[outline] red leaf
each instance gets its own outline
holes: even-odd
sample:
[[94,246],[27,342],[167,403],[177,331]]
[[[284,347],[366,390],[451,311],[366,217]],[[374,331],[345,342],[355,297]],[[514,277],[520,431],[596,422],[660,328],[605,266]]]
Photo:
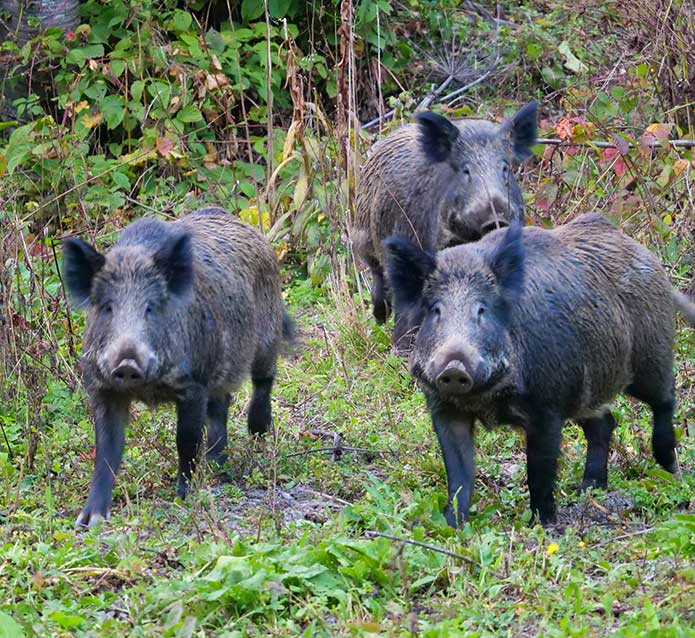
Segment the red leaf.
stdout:
[[602,163],[611,164],[612,169],[618,177],[622,177],[626,173],[627,169],[626,165],[619,150],[616,148],[605,148]]
[[156,146],[159,153],[164,157],[168,155],[174,150],[175,146],[175,141],[168,137],[164,136],[156,138]]

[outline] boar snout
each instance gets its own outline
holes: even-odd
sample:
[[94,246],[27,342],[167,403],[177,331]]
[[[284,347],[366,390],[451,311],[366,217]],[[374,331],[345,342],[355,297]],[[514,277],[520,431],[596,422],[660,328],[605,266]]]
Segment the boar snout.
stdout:
[[436,381],[437,388],[442,392],[447,394],[462,395],[467,393],[473,388],[473,380],[464,363],[458,359],[454,359],[449,361],[437,376]]
[[111,377],[114,383],[118,385],[134,385],[140,382],[144,381],[145,376],[143,371],[139,364],[133,359],[124,359],[111,371]]
[[107,356],[104,361],[105,367],[104,373],[113,386],[121,389],[132,388],[146,383],[151,376],[156,364],[156,358],[154,354],[149,348],[127,345],[116,349],[115,354],[111,356]]

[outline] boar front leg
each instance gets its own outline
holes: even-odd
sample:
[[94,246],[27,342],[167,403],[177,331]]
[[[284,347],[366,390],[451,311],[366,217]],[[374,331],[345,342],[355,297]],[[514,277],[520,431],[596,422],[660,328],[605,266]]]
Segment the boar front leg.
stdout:
[[112,493],[116,474],[119,468],[122,458],[130,400],[116,394],[97,393],[91,397],[91,401],[95,418],[96,459],[89,495],[86,504],[77,519],[76,526],[96,526],[109,515],[112,499]]
[[195,385],[187,390],[185,396],[177,402],[177,436],[176,440],[179,460],[179,466],[177,480],[177,495],[183,499],[187,495],[188,488],[199,454],[203,438],[203,433],[208,403],[208,391],[203,385]]
[[556,511],[554,497],[554,493],[563,422],[561,418],[551,415],[543,415],[533,421],[526,430],[527,446],[527,469],[531,511],[532,515],[531,524],[538,518],[543,526],[554,523],[556,519]]
[[473,419],[468,415],[462,414],[454,407],[439,403],[431,403],[430,408],[434,430],[438,438],[444,461],[447,475],[448,491],[448,501],[444,513],[448,524],[453,527],[457,527],[467,520],[474,479],[474,458]]

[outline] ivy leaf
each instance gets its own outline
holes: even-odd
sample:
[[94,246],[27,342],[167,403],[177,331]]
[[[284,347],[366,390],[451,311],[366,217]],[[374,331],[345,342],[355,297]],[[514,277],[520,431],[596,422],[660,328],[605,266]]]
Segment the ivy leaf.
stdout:
[[613,170],[618,177],[622,177],[626,172],[627,168],[619,149],[610,147],[604,150],[602,162],[611,165]]

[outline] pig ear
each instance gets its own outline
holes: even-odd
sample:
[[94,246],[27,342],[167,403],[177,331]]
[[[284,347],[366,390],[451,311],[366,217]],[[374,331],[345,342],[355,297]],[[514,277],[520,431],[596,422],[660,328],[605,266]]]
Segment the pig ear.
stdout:
[[62,267],[65,284],[71,301],[78,308],[84,307],[88,304],[94,276],[103,266],[105,262],[105,257],[91,246],[79,238],[67,238],[62,241]]
[[397,311],[405,306],[417,303],[421,296],[425,281],[436,268],[435,258],[429,253],[422,250],[405,240],[397,237],[388,237],[383,243],[385,249],[386,275],[389,286],[393,292],[394,298],[394,304]]
[[522,228],[521,224],[517,221],[513,221],[502,237],[489,258],[488,262],[496,278],[498,284],[503,290],[506,297],[511,301],[515,301],[520,294],[524,283],[525,259],[525,251]]
[[516,161],[521,162],[529,158],[533,155],[531,147],[536,144],[537,138],[537,114],[538,102],[532,101],[522,107],[515,113],[513,117],[505,122],[502,127],[502,131],[510,136],[513,154]]
[[421,149],[427,158],[434,163],[446,161],[450,158],[452,149],[460,134],[459,129],[446,118],[430,111],[417,113],[415,117],[420,129],[420,133],[419,140]]
[[168,240],[154,255],[154,262],[163,274],[167,282],[170,293],[174,295],[183,296],[187,294],[192,287],[193,279],[193,259],[191,241],[189,234],[182,234]]

